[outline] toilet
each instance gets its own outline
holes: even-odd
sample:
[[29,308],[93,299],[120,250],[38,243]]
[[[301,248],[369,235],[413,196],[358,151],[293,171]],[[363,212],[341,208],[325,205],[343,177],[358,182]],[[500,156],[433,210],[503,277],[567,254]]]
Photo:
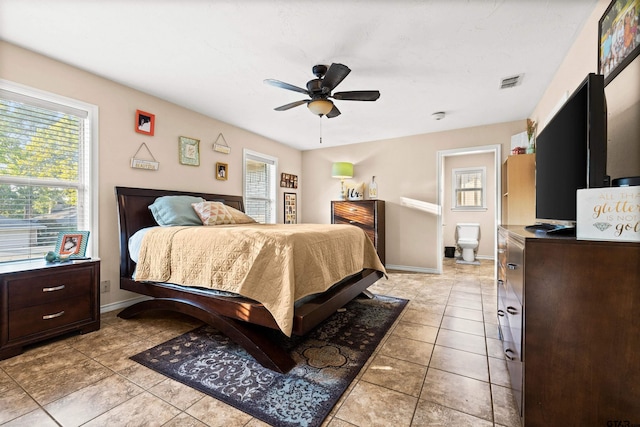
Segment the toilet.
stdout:
[[475,253],[479,245],[480,233],[480,223],[458,223],[456,226],[456,242],[461,251],[463,260],[467,262],[475,262]]

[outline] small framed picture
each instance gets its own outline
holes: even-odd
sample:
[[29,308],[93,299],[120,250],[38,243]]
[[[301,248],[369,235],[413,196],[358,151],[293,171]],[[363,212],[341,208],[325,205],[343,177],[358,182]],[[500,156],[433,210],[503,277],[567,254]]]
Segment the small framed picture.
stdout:
[[136,132],[152,136],[154,135],[155,119],[155,115],[139,110],[136,111],[135,126],[135,130]]
[[181,164],[195,166],[199,166],[200,162],[199,151],[199,140],[197,139],[180,136],[179,139],[179,158]]
[[640,35],[634,30],[638,25],[640,18],[640,0],[612,0],[599,22],[598,27],[598,72],[604,76],[606,86],[628,65],[640,54]]
[[228,178],[228,164],[226,163],[217,162],[216,165],[216,179],[221,180],[227,180]]
[[284,193],[284,224],[297,224],[297,193]]
[[57,240],[55,252],[59,257],[81,258],[85,258],[87,244],[89,235],[89,231],[69,231],[65,232],[60,232]]

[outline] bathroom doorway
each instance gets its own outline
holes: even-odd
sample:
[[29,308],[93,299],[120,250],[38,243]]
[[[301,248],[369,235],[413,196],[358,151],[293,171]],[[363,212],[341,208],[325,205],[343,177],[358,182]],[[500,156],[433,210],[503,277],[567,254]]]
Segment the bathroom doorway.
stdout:
[[[455,164],[473,163],[475,158],[486,163],[487,182],[485,192],[488,205],[485,215],[491,212],[491,219],[483,221],[478,255],[480,259],[486,258],[496,259],[496,232],[501,216],[500,194],[501,172],[501,144],[437,151],[437,167],[438,205],[442,207],[441,214],[438,218],[437,234],[438,256],[437,262],[438,272],[442,274],[442,265],[446,246],[455,246],[455,240],[454,235],[456,222],[479,222],[474,220],[459,221],[460,218],[473,218],[473,212],[461,213],[467,217],[461,216],[459,212],[453,212],[451,208],[451,169],[450,165]],[[460,156],[465,156],[463,160]]]

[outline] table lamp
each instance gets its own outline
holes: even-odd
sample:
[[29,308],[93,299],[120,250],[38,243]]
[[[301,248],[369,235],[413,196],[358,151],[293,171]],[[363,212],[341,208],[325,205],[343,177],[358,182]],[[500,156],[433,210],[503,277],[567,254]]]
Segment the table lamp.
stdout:
[[348,162],[335,162],[332,166],[332,178],[341,178],[341,185],[340,200],[345,200],[346,196],[344,186],[344,179],[353,177],[353,164]]

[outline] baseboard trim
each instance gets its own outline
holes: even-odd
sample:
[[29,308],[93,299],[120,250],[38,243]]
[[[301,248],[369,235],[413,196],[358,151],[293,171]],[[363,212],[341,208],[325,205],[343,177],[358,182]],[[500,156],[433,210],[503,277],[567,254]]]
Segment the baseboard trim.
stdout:
[[116,310],[123,309],[138,302],[151,299],[153,299],[147,296],[141,296],[122,301],[112,303],[103,305],[101,305],[100,310],[101,314],[112,311]]
[[398,265],[394,265],[386,264],[385,267],[388,270],[395,270],[421,273],[438,274],[442,273],[436,269],[410,266]]

